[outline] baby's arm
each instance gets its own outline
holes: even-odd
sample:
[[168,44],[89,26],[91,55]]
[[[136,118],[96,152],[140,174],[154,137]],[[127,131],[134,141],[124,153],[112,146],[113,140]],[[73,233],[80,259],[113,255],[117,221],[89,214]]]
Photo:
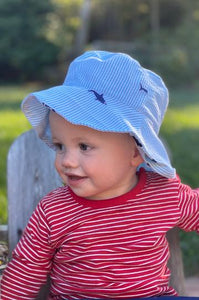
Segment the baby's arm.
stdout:
[[23,235],[16,248],[13,252],[13,257],[4,272],[1,284],[1,300],[16,299],[35,299],[40,289],[41,285],[45,283],[49,272],[51,267],[51,262],[53,255],[53,250],[50,245],[49,240],[49,230],[45,214],[42,208],[41,204],[39,204],[31,218]]
[[186,231],[197,231],[199,234],[199,189],[192,189],[188,186],[186,185],[180,184],[179,193],[179,206],[181,214],[181,217],[178,226],[182,229]]

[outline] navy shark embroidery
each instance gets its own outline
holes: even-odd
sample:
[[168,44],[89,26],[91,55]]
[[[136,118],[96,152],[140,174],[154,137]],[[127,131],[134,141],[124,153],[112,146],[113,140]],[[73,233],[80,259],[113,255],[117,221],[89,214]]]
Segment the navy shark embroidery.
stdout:
[[139,141],[134,135],[133,137],[134,139],[137,145],[137,146],[142,147],[142,145]]
[[140,92],[142,90],[146,93],[148,93],[148,90],[143,87],[141,83],[140,84],[140,90],[139,88]]
[[158,162],[154,159],[151,159],[152,162],[156,163]]
[[93,92],[96,97],[96,101],[97,100],[103,104],[107,105],[106,104],[106,102],[103,96],[103,94],[101,94],[101,95],[96,92],[97,91],[92,90],[88,90],[89,92]]

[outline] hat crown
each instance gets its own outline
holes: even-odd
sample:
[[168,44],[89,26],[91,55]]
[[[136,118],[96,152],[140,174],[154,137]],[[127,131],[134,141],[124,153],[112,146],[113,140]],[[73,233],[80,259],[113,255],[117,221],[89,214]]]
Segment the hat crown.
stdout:
[[155,73],[144,68],[134,59],[128,55],[123,53],[115,53],[104,51],[89,51],[76,58],[70,65],[67,75],[63,84],[67,86],[73,86],[94,91],[100,95],[103,95],[104,102],[110,99],[121,104],[129,110],[133,110],[145,115],[150,120],[151,124],[154,128],[155,132],[158,132],[168,105],[168,91],[161,78]]

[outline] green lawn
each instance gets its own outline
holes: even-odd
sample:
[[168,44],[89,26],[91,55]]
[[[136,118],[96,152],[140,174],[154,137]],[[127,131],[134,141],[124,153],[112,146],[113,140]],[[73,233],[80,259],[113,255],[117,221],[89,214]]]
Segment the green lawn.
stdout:
[[172,91],[170,97],[170,104],[165,117],[164,122],[161,129],[161,135],[163,136],[167,143],[171,153],[171,159],[175,167],[183,182],[187,183],[193,187],[199,187],[199,173],[197,167],[199,167],[199,157],[198,153],[199,149],[199,89],[194,91]]
[[[183,182],[195,187],[199,186],[199,157],[198,153],[199,149],[199,89],[193,90],[174,90],[170,92],[170,105],[163,123],[160,133],[170,150],[171,159],[175,167]],[[6,179],[6,159],[8,150],[11,144],[18,135],[30,128],[30,126],[20,110],[20,104],[22,99],[30,92],[42,88],[37,85],[26,85],[22,86],[12,86],[0,87],[0,173],[0,224],[6,224],[7,219]],[[199,260],[198,249],[199,237],[194,233],[181,233],[182,244],[185,266],[187,275],[191,270],[191,274],[199,273]]]

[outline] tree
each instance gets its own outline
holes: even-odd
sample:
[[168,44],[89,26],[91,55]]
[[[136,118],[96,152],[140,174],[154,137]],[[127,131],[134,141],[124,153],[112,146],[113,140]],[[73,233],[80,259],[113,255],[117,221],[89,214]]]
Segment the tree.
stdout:
[[24,77],[30,78],[39,77],[44,67],[45,66],[56,61],[58,51],[56,46],[46,38],[45,31],[45,26],[47,26],[48,20],[48,14],[54,9],[50,0],[41,1],[39,0],[0,0],[0,30],[1,34],[0,53],[0,67],[3,79],[20,79]]
[[75,52],[78,54],[80,54],[84,49],[88,40],[89,29],[90,21],[91,4],[91,0],[84,0],[81,7],[80,14],[81,23],[77,32],[75,47]]

